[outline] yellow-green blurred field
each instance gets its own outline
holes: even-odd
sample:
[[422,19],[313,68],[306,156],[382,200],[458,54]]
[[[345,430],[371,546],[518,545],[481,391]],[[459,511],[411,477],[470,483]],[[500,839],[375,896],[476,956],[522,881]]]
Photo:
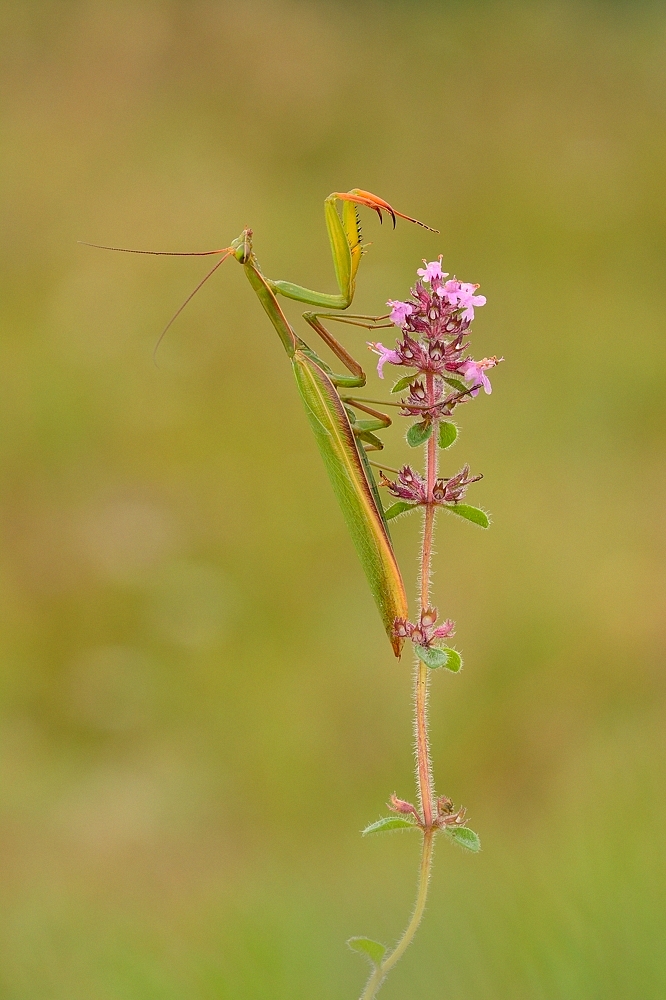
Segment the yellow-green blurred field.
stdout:
[[[434,582],[440,611],[456,619],[466,666],[461,676],[434,677],[432,724],[438,789],[466,805],[485,848],[477,858],[441,843],[423,932],[380,995],[388,1000],[649,1000],[666,996],[665,469],[666,13],[660,4],[500,2],[19,2],[1,10],[1,444],[0,997],[17,1000],[355,1000],[366,971],[343,943],[353,933],[395,941],[411,907],[419,844],[407,835],[362,841],[357,831],[383,813],[387,794],[412,795],[410,665],[394,662],[307,425],[282,348],[237,265],[229,261],[172,328],[154,367],[150,354],[160,328],[205,271],[206,261],[114,255],[76,245],[76,239],[151,249],[202,250],[225,245],[249,224],[266,274],[333,291],[322,199],[331,191],[364,186],[442,230],[439,238],[400,222],[395,233],[365,212],[364,235],[373,245],[361,268],[356,304],[365,313],[405,295],[421,258],[443,253],[446,269],[480,285],[488,300],[475,325],[474,355],[505,354],[491,395],[460,411],[463,432],[449,463],[486,474],[471,497],[495,516],[490,533],[442,518]],[[418,525],[404,520],[393,530],[408,582],[415,580]],[[405,461],[402,428],[388,433],[387,462]],[[374,370],[361,331],[349,330],[344,341]]]

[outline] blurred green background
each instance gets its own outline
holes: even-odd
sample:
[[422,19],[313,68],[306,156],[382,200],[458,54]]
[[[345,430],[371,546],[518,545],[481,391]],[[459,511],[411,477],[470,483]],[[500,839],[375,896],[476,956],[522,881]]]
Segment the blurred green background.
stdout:
[[[358,997],[366,969],[343,945],[351,933],[395,941],[412,905],[418,850],[417,838],[396,835],[363,842],[357,831],[383,813],[389,792],[412,796],[410,665],[394,663],[305,419],[282,348],[238,267],[227,263],[171,329],[154,367],[150,355],[160,328],[205,271],[205,261],[114,255],[76,245],[77,239],[141,248],[197,250],[225,245],[249,224],[266,274],[333,291],[322,199],[332,190],[366,187],[441,230],[440,238],[400,222],[395,233],[365,212],[364,235],[373,245],[360,270],[356,307],[370,313],[406,293],[421,258],[443,253],[446,269],[480,285],[489,300],[475,324],[474,355],[505,354],[492,394],[461,411],[462,436],[448,463],[486,474],[470,498],[494,513],[491,532],[442,518],[434,587],[441,612],[457,620],[463,675],[434,677],[432,724],[438,790],[465,804],[485,850],[476,858],[441,843],[423,932],[381,993],[384,998],[602,999],[666,996],[664,485],[666,15],[662,4],[592,3],[105,2],[5,3],[0,11],[2,107],[1,363],[2,459],[0,810],[0,995],[8,1000],[334,1000]],[[408,584],[415,580],[418,525],[402,520],[393,530]],[[380,388],[360,330],[344,336]],[[387,434],[387,462],[405,461],[402,427]]]

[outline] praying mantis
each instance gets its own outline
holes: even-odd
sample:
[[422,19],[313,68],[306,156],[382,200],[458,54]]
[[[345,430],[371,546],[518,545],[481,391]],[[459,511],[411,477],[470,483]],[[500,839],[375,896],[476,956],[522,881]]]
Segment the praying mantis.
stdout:
[[[367,453],[384,447],[376,433],[392,424],[389,417],[351,396],[341,395],[339,390],[362,388],[367,380],[361,366],[323,325],[322,319],[340,321],[372,329],[378,325],[378,317],[306,312],[302,316],[350,374],[336,374],[291,328],[278,302],[278,294],[308,305],[326,309],[346,310],[353,300],[356,276],[363,251],[357,205],[364,205],[376,211],[380,219],[385,211],[395,221],[397,215],[419,225],[419,221],[394,211],[388,203],[369,192],[354,189],[345,193],[334,192],[325,201],[325,216],[339,294],[320,293],[285,281],[272,281],[262,274],[252,248],[252,231],[247,228],[229,249],[237,261],[243,265],[247,277],[278,334],[291,361],[297,386],[319,448],[395,655],[400,656],[403,639],[392,634],[394,621],[408,612],[404,585],[394,552],[383,508]],[[336,209],[339,201],[342,206],[342,215]],[[359,419],[354,410],[367,415]]]
[[[223,255],[173,316],[162,335],[194,294],[229,256],[240,262],[251,285],[275,329],[292,364],[295,380],[317,443],[395,655],[400,656],[404,639],[393,634],[394,621],[407,615],[407,600],[402,576],[396,560],[385,514],[367,453],[384,447],[376,433],[390,426],[391,418],[352,396],[339,392],[363,387],[367,379],[362,367],[324,326],[321,320],[332,320],[375,330],[386,317],[361,316],[344,313],[353,301],[357,271],[364,251],[357,205],[372,208],[383,222],[383,212],[396,224],[396,215],[436,233],[419,221],[394,210],[388,202],[365,190],[353,189],[344,193],[334,192],[325,199],[325,218],[339,293],[322,293],[285,281],[264,277],[253,250],[251,229],[247,228],[226,248],[197,255]],[[279,304],[278,295],[324,310],[336,310],[340,312],[305,312],[302,316],[349,373],[337,374],[294,331]]]

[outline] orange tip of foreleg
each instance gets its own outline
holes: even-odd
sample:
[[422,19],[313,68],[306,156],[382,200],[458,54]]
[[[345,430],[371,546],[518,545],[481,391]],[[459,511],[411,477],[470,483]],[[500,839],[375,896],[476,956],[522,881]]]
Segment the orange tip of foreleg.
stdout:
[[348,200],[363,205],[376,211],[381,221],[383,211],[387,213],[392,218],[394,229],[397,216],[420,226],[434,233],[438,233],[439,231],[430,227],[418,220],[393,209],[389,203],[370,192],[359,189],[354,189],[345,193],[336,193],[336,197],[342,200]]

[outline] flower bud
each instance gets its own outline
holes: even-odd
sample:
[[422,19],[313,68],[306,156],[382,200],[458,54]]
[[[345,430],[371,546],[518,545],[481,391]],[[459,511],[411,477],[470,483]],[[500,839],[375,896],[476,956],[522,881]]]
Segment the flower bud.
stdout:
[[428,627],[433,626],[437,619],[437,610],[433,608],[428,608],[421,614],[421,623],[422,627]]
[[393,634],[395,637],[404,638],[409,635],[408,622],[403,618],[396,618],[393,625]]
[[437,801],[437,812],[438,816],[453,813],[453,802],[448,796],[440,796]]
[[393,793],[390,798],[388,806],[392,811],[404,814],[412,814],[416,812],[415,807],[410,803],[397,797],[395,793]]

